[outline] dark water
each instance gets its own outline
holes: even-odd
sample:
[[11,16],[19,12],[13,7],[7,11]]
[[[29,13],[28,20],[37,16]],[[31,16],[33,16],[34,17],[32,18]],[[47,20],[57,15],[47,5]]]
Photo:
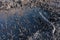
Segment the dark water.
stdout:
[[[41,34],[42,32],[47,33],[48,35],[52,36],[52,34],[50,34],[52,32],[52,27],[50,27],[48,22],[46,22],[46,20],[43,19],[40,15],[39,12],[41,12],[49,20],[50,17],[50,13],[48,11],[45,11],[40,8],[32,8],[31,10],[28,9],[30,11],[25,11],[23,16],[19,16],[18,12],[15,13],[14,15],[11,15],[6,18],[2,18],[1,15],[0,16],[1,18],[0,18],[0,40],[8,40],[9,38],[10,40],[13,39],[13,40],[27,40],[27,36],[32,36],[34,32],[35,33],[36,31],[41,30]],[[44,35],[43,33],[42,36],[43,36],[42,40],[44,40],[44,38],[50,40],[50,38],[48,38],[48,36],[46,36],[46,34]],[[6,14],[3,14],[2,16]],[[44,36],[45,36],[45,37]],[[46,37],[46,38],[45,38]]]

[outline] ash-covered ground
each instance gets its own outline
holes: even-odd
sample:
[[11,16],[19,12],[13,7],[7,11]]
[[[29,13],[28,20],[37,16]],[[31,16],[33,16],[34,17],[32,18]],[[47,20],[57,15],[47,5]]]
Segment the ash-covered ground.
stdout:
[[[58,11],[60,10],[56,11],[57,10],[56,7],[51,7],[48,3],[50,2],[46,0],[41,1],[43,0],[0,0],[0,40],[60,40],[60,13]],[[56,0],[54,1],[57,2]],[[51,4],[54,5],[56,4]]]

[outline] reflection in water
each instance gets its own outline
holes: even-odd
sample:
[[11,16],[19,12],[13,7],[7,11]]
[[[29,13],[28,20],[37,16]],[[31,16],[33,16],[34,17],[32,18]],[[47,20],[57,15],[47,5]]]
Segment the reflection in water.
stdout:
[[[49,33],[51,33],[53,28],[52,29],[52,25],[50,28],[49,23],[50,22],[48,22],[42,18],[42,16],[38,13],[41,12],[44,16],[45,17],[49,20],[50,14],[50,13],[43,10],[39,8],[32,8],[31,10],[27,9],[30,11],[25,11],[23,16],[19,16],[19,15],[20,14],[16,13],[13,15],[8,16],[6,20],[7,20],[7,28],[4,27],[6,27],[5,24],[6,23],[1,23],[5,21],[2,21],[0,23],[1,24],[3,25],[0,25],[0,31],[1,29],[0,33],[1,37],[0,35],[1,39],[6,39],[4,40],[10,39],[19,40],[19,38],[22,40],[27,39],[27,36],[32,36],[34,32],[35,33],[37,32],[35,31],[41,30],[41,34],[42,32],[47,33],[51,35],[53,35]],[[43,33],[42,36],[44,36]],[[3,20],[2,18],[1,20]],[[2,28],[2,26],[3,26],[3,27]],[[4,28],[4,29],[3,30],[3,28]],[[3,36],[3,37],[2,38],[2,36]],[[49,39],[48,38],[48,40],[49,40]]]

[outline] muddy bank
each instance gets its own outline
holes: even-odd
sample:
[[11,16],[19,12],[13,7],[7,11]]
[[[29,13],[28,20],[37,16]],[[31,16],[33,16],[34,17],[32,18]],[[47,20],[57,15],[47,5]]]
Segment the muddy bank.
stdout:
[[22,8],[27,6],[31,8],[31,7],[35,6],[34,7],[40,6],[38,7],[43,7],[44,10],[48,10],[52,12],[58,12],[59,14],[60,10],[60,1],[58,0],[33,0],[35,1],[31,0],[2,0],[4,1],[0,0],[0,9],[6,9],[17,8],[17,7],[21,8],[22,6]]

